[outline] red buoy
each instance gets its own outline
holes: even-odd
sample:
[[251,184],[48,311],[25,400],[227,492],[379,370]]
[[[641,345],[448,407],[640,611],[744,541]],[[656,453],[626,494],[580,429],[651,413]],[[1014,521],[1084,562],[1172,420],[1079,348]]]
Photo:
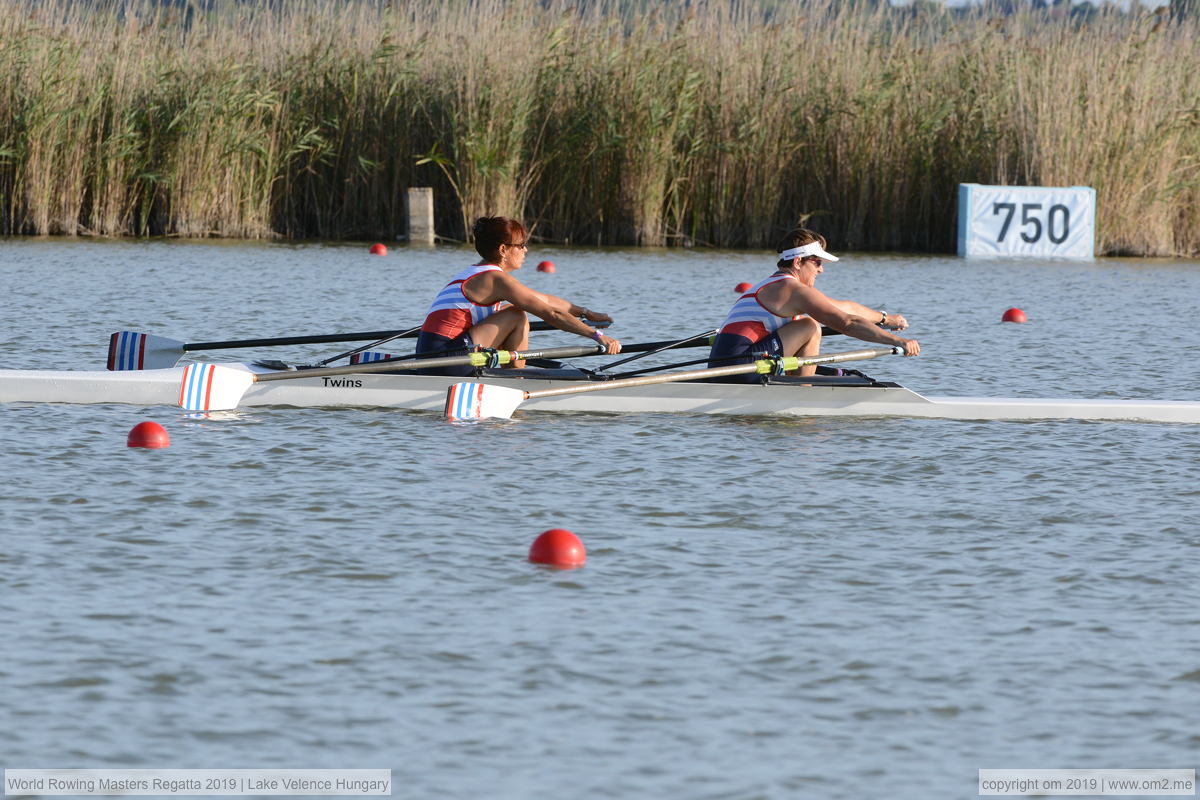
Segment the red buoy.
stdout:
[[550,273],[554,273],[556,270],[554,263],[547,260],[539,263],[536,268],[538,272]]
[[170,437],[164,427],[154,421],[143,421],[132,428],[128,435],[127,442],[127,447],[154,448],[167,448],[170,444]]
[[568,530],[556,528],[545,531],[536,538],[529,551],[529,561],[536,563],[550,565],[561,568],[572,568],[582,566],[586,560],[586,552],[583,543],[575,534]]
[[742,282],[737,284],[734,288],[735,293],[743,293],[752,288],[752,284],[746,282]]
[[375,243],[370,248],[370,254],[374,255],[387,256],[388,251],[385,245],[381,243]]
[[1019,308],[1009,308],[1004,313],[1002,317],[1002,322],[1025,323],[1027,320],[1026,314]]

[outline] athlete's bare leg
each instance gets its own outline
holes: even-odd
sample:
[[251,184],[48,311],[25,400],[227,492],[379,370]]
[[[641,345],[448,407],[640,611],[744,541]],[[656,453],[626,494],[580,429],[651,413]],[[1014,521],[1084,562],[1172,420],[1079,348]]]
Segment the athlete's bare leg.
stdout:
[[[811,317],[805,316],[784,325],[776,331],[783,345],[785,356],[810,357],[819,355],[822,338],[822,327]],[[814,375],[817,367],[810,365],[801,367],[795,374],[804,377]]]
[[[469,329],[472,341],[481,346],[505,350],[522,351],[528,349],[529,321],[525,312],[511,306],[485,318],[485,319]],[[515,368],[525,367],[524,360],[508,365]]]

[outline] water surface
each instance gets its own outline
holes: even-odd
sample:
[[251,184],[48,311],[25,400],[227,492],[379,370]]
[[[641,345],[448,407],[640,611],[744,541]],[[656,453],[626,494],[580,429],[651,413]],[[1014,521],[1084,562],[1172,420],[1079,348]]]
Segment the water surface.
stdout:
[[[8,405],[0,408],[0,634],[0,767],[392,768],[397,797],[929,798],[975,796],[977,768],[1193,768],[1198,747],[1193,711],[1199,701],[1200,428],[1136,423],[714,418],[665,415],[522,415],[511,421],[452,426],[434,415],[398,411],[259,408],[195,419],[169,407]],[[1193,318],[1200,296],[1200,263],[1171,261],[971,262],[950,258],[850,254],[819,279],[825,291],[907,314],[925,355],[872,361],[865,370],[928,394],[1198,399],[1200,383]],[[376,259],[362,246],[12,240],[0,243],[0,367],[101,367],[110,332],[126,327],[190,341],[405,327],[418,321],[433,293],[473,255],[463,248],[401,249]],[[682,337],[715,326],[733,299],[732,286],[770,273],[769,255],[732,252],[544,249],[527,260],[553,259],[557,274],[520,273],[529,284],[613,314],[626,342]],[[529,542],[546,527],[571,528],[589,547],[587,567],[564,573],[527,564]],[[127,430],[146,418],[168,427],[173,446],[157,452],[124,448]],[[254,355],[315,360],[350,346],[330,345]],[[1028,325],[999,324],[1006,307],[1024,308]],[[556,333],[538,341],[560,345],[582,340]]]

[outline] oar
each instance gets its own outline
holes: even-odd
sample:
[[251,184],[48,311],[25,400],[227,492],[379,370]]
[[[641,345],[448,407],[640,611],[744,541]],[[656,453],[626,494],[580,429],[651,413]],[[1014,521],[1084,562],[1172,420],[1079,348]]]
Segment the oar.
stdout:
[[[364,353],[372,348],[394,340],[420,334],[421,325],[369,343],[317,362],[316,366],[323,367],[344,357],[351,357]],[[356,360],[351,358],[351,363],[359,363],[365,359]],[[391,358],[389,354],[384,358]]]
[[713,337],[718,333],[717,328],[667,344],[657,348],[640,352],[635,355],[601,366],[594,371],[601,372],[637,359],[670,349],[692,346],[711,346]]
[[[259,374],[228,366],[209,363],[196,363],[186,366],[181,384],[180,407],[192,411],[229,410],[237,407],[245,393],[253,383],[332,376],[462,366],[487,367],[492,361],[488,352],[474,352],[466,355],[401,361],[386,361],[348,366],[293,370]],[[497,363],[506,364],[525,359],[540,358],[567,358],[594,354],[606,351],[603,345],[596,343],[582,346],[553,348],[537,351],[496,351]]]
[[[672,349],[707,347],[711,345],[711,340],[700,341],[701,337],[711,336],[713,331],[684,339],[622,345],[622,353],[638,353],[634,357],[599,367],[594,371],[599,372],[634,359]],[[350,364],[369,363],[392,359],[410,359],[416,355],[402,356],[381,351],[364,351],[352,353],[350,360]],[[584,355],[603,355],[603,351]],[[597,327],[606,324],[600,322]],[[660,370],[665,367],[656,367]]]
[[108,358],[108,370],[131,370],[165,368],[173,367],[185,353],[193,351],[279,346],[352,341],[371,341],[387,336],[404,333],[404,328],[400,330],[267,338],[189,343],[165,337],[132,331],[123,331],[111,334]]
[[[394,358],[393,354],[369,352],[371,348],[379,346],[399,338],[405,338],[418,335],[422,326],[417,327],[391,335],[317,362],[315,366],[322,367],[346,357],[350,357],[350,364],[366,363]],[[556,328],[544,322],[530,324],[530,331],[556,330]],[[593,327],[600,328],[606,328],[612,323],[600,322]]]
[[[133,331],[119,331],[110,336],[107,369],[112,370],[135,370],[173,367],[186,352],[211,350],[359,341],[391,340],[391,338],[413,338],[419,333],[419,328],[334,334],[188,343],[164,337]],[[530,327],[533,331],[556,330],[545,322],[533,322]],[[603,327],[602,323],[594,327]]]
[[[524,400],[546,397],[683,381],[689,381],[751,373],[770,374],[777,369],[776,359],[762,359],[752,363],[652,376],[612,380],[562,388],[528,391],[474,382],[463,382],[454,384],[448,388],[445,409],[446,417],[453,420],[493,418],[509,418]],[[781,368],[786,372],[804,366],[870,359],[885,355],[903,353],[903,348],[894,347],[884,349],[862,350],[808,358],[788,357],[779,360]]]
[[[614,367],[663,351],[676,348],[709,346],[713,344],[715,336],[720,332],[717,328],[712,330],[671,343],[666,343],[660,348],[646,352],[640,352],[634,356],[613,362],[597,368],[595,372],[605,372]],[[822,326],[822,336],[842,335],[840,332],[826,326]],[[629,352],[629,348],[623,348],[623,352]]]

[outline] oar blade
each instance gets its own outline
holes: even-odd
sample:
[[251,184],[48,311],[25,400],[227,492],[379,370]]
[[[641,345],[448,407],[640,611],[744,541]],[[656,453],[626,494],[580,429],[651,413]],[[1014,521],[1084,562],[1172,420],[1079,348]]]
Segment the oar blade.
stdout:
[[246,371],[229,367],[206,363],[196,363],[188,366],[185,370],[181,386],[179,404],[184,410],[197,411],[232,410],[239,405],[245,393],[254,381],[254,375]]
[[185,353],[184,342],[164,337],[132,331],[120,331],[111,334],[108,354],[107,369],[111,371],[157,369],[174,367],[178,361]]
[[489,418],[511,418],[512,414],[526,398],[526,392],[516,389],[473,382],[459,382],[448,387],[445,409],[445,416],[451,420],[477,420]]
[[365,352],[356,353],[350,356],[349,363],[353,365],[360,364],[371,363],[396,358],[398,355],[377,351],[363,351]]

